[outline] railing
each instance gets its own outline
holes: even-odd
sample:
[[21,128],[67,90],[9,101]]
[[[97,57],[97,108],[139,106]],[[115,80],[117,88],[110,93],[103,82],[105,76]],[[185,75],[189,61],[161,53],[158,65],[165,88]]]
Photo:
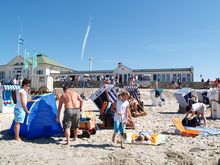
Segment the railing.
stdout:
[[99,88],[101,82],[97,81],[67,81],[69,82],[63,81],[55,81],[54,84],[54,88],[62,88],[62,86],[66,83],[68,83],[71,87],[78,88]]
[[[209,88],[209,85],[205,82],[186,82],[182,83],[178,86],[173,85],[171,82],[158,82],[158,86],[159,88],[168,89],[176,89],[185,87],[189,87],[195,89],[205,89]],[[103,82],[99,81],[67,81],[69,82],[63,81],[54,81],[54,88],[63,88],[61,87],[65,84],[63,83],[69,83],[71,87],[78,88],[99,88],[101,83]],[[155,88],[155,82],[152,82],[150,86],[148,83],[148,86],[138,86],[141,88]],[[125,84],[118,84],[114,85],[121,88],[125,86]]]

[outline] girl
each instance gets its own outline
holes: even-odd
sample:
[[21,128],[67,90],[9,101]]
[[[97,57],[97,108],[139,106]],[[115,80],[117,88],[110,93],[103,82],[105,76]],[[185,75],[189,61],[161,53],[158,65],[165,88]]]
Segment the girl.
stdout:
[[120,94],[119,95],[117,100],[113,105],[113,109],[115,109],[114,120],[114,132],[112,138],[112,142],[115,143],[115,139],[116,135],[120,132],[121,136],[121,149],[122,149],[126,148],[123,145],[123,136],[126,122],[127,122],[129,106],[129,102],[127,100],[127,93],[128,92],[124,91]]

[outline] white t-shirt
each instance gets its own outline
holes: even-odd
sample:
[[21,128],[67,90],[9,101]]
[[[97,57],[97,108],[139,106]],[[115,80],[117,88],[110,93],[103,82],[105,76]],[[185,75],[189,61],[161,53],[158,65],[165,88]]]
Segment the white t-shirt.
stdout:
[[16,95],[17,103],[15,107],[18,108],[22,108],[23,109],[22,103],[21,102],[20,93],[23,93],[24,99],[25,104],[27,105],[27,92],[23,89],[18,90],[20,91],[16,91]]
[[200,111],[203,106],[203,103],[195,103],[193,104],[192,105],[192,111],[195,112]]
[[[116,121],[125,122],[126,118],[126,109],[129,105],[129,102],[127,101],[122,102],[121,100],[117,100],[116,111],[114,117],[114,121]],[[120,115],[117,113],[122,113],[122,115]]]

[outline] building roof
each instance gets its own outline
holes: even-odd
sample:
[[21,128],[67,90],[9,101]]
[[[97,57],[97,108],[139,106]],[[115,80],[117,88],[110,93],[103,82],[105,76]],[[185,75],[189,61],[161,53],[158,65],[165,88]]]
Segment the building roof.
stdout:
[[[71,70],[73,69],[70,69],[63,65],[57,62],[56,61],[49,58],[45,55],[43,54],[38,54],[37,57],[37,63],[40,64],[49,64],[50,65],[59,67]],[[31,63],[32,65],[32,60]]]
[[[74,72],[75,71],[57,62],[56,61],[49,58],[46,55],[42,54],[38,54],[37,57],[37,64],[40,65],[44,64],[53,66],[55,67],[59,67],[64,69],[70,71]],[[15,64],[17,60],[22,61],[23,64],[24,62],[24,57],[20,55],[19,55],[15,57],[10,61],[10,62],[5,65],[0,65],[1,67],[9,65],[13,65]],[[33,58],[31,57],[28,59],[29,65],[32,65],[33,61],[32,60]]]

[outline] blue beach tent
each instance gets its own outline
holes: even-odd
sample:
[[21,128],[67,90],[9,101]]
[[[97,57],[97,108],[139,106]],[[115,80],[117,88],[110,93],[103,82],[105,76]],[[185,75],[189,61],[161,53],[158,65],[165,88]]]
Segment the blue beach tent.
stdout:
[[[28,139],[40,138],[45,137],[58,136],[63,135],[63,130],[61,126],[61,123],[57,123],[56,121],[56,117],[58,112],[55,100],[54,94],[49,94],[41,96],[37,96],[33,99],[38,101],[32,103],[28,103],[27,107],[29,108],[30,114],[26,115],[24,123],[21,125],[20,132],[20,136],[26,137]],[[9,131],[9,134],[14,135],[14,126],[15,122],[13,120],[13,123]]]

